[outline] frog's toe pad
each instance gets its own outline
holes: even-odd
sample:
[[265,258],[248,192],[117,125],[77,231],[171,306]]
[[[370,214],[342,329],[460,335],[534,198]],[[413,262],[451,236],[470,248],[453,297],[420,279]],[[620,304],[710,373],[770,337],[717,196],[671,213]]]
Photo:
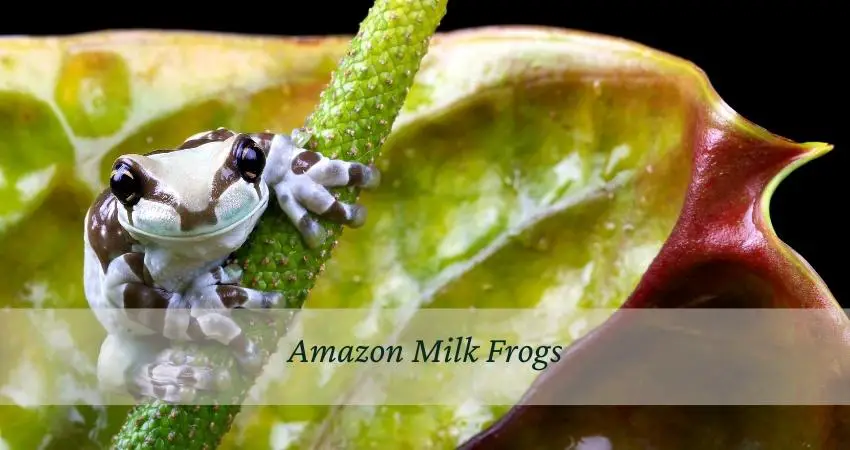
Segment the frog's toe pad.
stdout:
[[334,200],[325,211],[321,213],[321,216],[329,220],[337,223],[344,224],[352,228],[357,228],[362,226],[366,220],[366,208],[359,204],[351,204]]
[[367,166],[363,166],[363,176],[362,181],[359,186],[365,189],[372,189],[376,188],[380,185],[381,181],[381,172],[377,168],[372,165]]
[[349,217],[347,219],[347,225],[352,228],[357,228],[361,227],[365,224],[366,220],[366,208],[358,204],[352,205],[346,205],[348,210]]
[[308,247],[315,248],[321,245],[327,237],[327,231],[312,217],[305,214],[298,222],[297,227]]

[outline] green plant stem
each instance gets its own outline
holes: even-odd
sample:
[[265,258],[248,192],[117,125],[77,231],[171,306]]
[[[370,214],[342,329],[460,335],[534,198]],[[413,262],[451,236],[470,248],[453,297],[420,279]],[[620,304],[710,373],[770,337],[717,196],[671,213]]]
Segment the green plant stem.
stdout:
[[[307,147],[331,157],[371,164],[377,158],[429,46],[429,42],[446,11],[447,0],[376,0],[322,95],[316,109],[306,122]],[[329,232],[329,239],[319,248],[307,249],[295,228],[276,205],[271,205],[248,242],[237,252],[236,259],[244,268],[243,285],[263,290],[275,290],[285,294],[285,308],[301,308],[336,243],[343,227],[327,221],[320,221]],[[113,449],[215,449],[230,428],[245,394],[244,390],[233,394],[233,404],[216,406],[170,405],[156,400],[135,406],[113,441]],[[187,354],[197,355],[192,364],[199,366],[227,367],[240,386],[250,386],[226,350],[187,344],[180,349]],[[256,340],[263,350],[265,360],[275,351],[278,340],[285,328],[265,321],[249,321],[242,317],[237,317],[247,334]],[[356,189],[338,189],[339,198],[344,201],[356,201],[360,191]]]

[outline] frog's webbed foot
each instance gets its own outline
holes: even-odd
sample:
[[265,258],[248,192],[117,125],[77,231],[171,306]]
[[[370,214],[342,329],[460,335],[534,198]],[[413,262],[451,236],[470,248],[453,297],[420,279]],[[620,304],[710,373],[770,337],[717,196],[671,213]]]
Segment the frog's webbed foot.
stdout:
[[[149,397],[172,403],[192,403],[201,390],[213,393],[231,389],[230,373],[226,367],[207,367],[195,361],[196,356],[190,352],[168,347],[153,358],[135,358],[129,369],[125,374],[126,382],[130,392],[137,397]],[[264,359],[260,349],[243,331],[239,325],[230,315],[227,309],[206,310],[198,309],[185,309],[179,314],[174,313],[168,316],[170,329],[175,330],[181,325],[185,327],[181,337],[194,342],[203,343],[215,341],[228,347],[237,361],[240,370],[252,375],[258,375],[262,370]],[[227,288],[242,289],[237,286],[226,286]]]
[[146,397],[158,399],[170,403],[192,403],[197,397],[198,391],[217,392],[225,391],[231,389],[231,378],[229,372],[223,368],[198,367],[191,364],[186,355],[168,348],[156,361],[136,367],[130,375],[129,379],[133,393],[137,397]]
[[360,163],[328,158],[316,152],[298,148],[291,161],[291,172],[273,187],[281,208],[298,228],[308,246],[315,247],[321,244],[327,236],[325,231],[308,211],[327,219],[354,228],[360,227],[365,223],[366,211],[362,205],[340,202],[327,188],[332,187],[351,186],[369,189],[376,187],[380,182],[380,173],[375,167],[365,165]]
[[147,338],[117,335],[112,334],[107,336],[102,346],[98,361],[98,379],[102,389],[111,392],[130,394],[138,400],[145,397],[158,399],[171,403],[189,403],[195,400],[199,390],[212,393],[230,391],[232,387],[231,374],[223,367],[202,367],[190,354],[170,348],[168,343]]

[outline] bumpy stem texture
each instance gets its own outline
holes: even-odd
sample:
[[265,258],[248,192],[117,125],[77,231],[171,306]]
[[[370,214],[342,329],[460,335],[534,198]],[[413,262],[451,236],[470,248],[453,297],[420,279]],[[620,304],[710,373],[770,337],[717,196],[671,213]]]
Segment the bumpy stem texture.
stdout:
[[[447,0],[376,0],[323,93],[318,106],[306,123],[307,146],[328,156],[366,163],[373,163],[405,99],[431,38],[445,13]],[[306,249],[299,234],[279,208],[273,202],[249,240],[237,254],[236,259],[244,267],[243,284],[257,289],[281,291],[285,296],[284,308],[300,308],[329,256],[342,229],[339,225],[321,220],[329,233],[329,239],[318,249]],[[146,402],[133,408],[122,428],[113,440],[113,447],[123,449],[215,449],[230,428],[245,392],[233,392],[233,404],[216,406],[171,405],[158,401]],[[267,360],[285,327],[263,321],[250,322],[237,316],[247,334],[258,341]],[[199,355],[192,364],[228,367],[233,377],[242,377],[231,356],[225,349],[187,345],[183,349],[186,353]],[[342,201],[354,201],[360,193],[355,189],[340,189],[336,192]],[[243,380],[235,385],[251,386]]]

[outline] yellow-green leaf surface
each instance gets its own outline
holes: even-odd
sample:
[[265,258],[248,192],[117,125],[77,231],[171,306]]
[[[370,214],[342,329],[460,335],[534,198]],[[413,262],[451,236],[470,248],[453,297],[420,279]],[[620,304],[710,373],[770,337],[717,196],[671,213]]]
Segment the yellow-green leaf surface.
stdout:
[[[304,307],[311,308],[399,308],[411,312],[423,307],[544,308],[562,315],[561,329],[551,331],[567,344],[589,330],[579,307],[616,307],[627,299],[675,226],[690,182],[695,118],[713,114],[735,123],[739,118],[720,101],[701,72],[689,63],[642,46],[617,39],[562,30],[522,28],[492,28],[442,35],[433,41],[379,162],[384,182],[378,190],[360,195],[370,214],[364,228],[346,231]],[[270,38],[164,32],[114,32],[59,38],[7,38],[0,41],[0,246],[1,298],[3,306],[87,307],[82,291],[82,219],[89,202],[105,184],[109,167],[116,155],[173,146],[194,132],[222,126],[248,131],[288,131],[303,124],[347,45],[348,38]],[[504,413],[505,409],[472,404],[461,407],[245,407],[222,448],[454,448]],[[85,447],[107,442],[125,417],[127,407],[21,407],[0,407],[0,444],[12,449]],[[316,383],[308,370],[285,370],[275,358],[259,381],[258,390],[291,389]],[[10,380],[1,380],[0,396],[16,392]],[[391,326],[403,332],[405,316]],[[417,390],[440,381],[425,379]]]

